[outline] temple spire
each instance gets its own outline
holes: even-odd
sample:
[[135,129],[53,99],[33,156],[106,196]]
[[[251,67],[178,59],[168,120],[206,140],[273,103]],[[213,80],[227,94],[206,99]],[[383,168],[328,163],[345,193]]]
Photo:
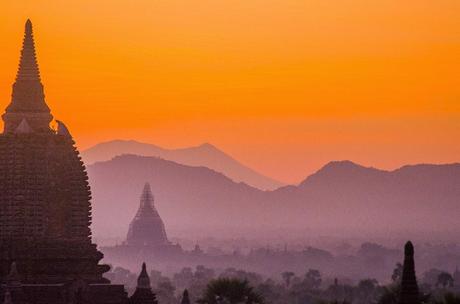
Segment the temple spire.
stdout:
[[181,304],[188,304],[192,303],[190,301],[189,294],[187,289],[185,289],[182,296]]
[[4,293],[4,297],[3,304],[13,304],[12,297],[11,298],[11,293],[8,287],[7,287]]
[[127,243],[130,245],[152,245],[156,246],[161,245],[161,246],[169,244],[166,233],[164,224],[158,212],[154,206],[154,198],[149,183],[145,183],[140,199],[140,203],[139,208],[135,216],[130,225],[127,237]]
[[20,278],[19,271],[18,273],[16,262],[12,262],[10,266],[9,275],[8,273],[7,280],[8,286],[12,287],[16,287],[21,286]]
[[140,274],[137,281],[137,288],[146,289],[150,289],[151,287],[150,283],[150,279],[146,269],[146,266],[145,261],[142,265],[141,273]]
[[36,81],[40,82],[40,76],[38,64],[36,57],[35,46],[33,35],[33,30],[31,21],[28,19],[25,25],[25,31],[19,66],[16,78],[16,81]]
[[25,31],[18,69],[10,103],[6,109],[5,113],[2,117],[5,123],[4,133],[14,132],[23,119],[26,119],[33,131],[38,132],[50,132],[49,124],[53,118],[50,113],[50,110],[45,101],[44,90],[43,86],[41,82],[39,68],[36,55],[32,24],[29,18],[25,24]]
[[150,185],[147,181],[144,186],[143,191],[141,195],[141,201],[140,208],[154,208],[153,204],[154,202],[154,198],[151,189]]
[[400,295],[399,304],[420,304],[420,298],[416,276],[415,271],[414,252],[414,248],[412,243],[409,241],[405,244],[404,255],[404,260],[402,277],[401,284],[401,290]]
[[143,262],[141,272],[138,278],[136,289],[130,299],[129,304],[158,304],[155,294],[152,291],[150,283],[150,279],[147,273],[146,266]]

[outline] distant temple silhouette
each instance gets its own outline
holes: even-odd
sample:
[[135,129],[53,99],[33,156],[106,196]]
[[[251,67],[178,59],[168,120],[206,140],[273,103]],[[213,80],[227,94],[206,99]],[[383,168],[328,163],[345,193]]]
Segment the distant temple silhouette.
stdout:
[[401,282],[401,288],[400,295],[399,304],[420,304],[421,302],[415,271],[414,252],[414,248],[412,243],[409,241],[405,244],[404,253],[404,257],[403,270]]
[[130,304],[158,304],[155,294],[152,291],[151,286],[150,279],[147,272],[145,263],[143,262],[141,272],[138,278],[137,282],[137,286],[135,291],[130,299]]
[[154,206],[154,198],[151,191],[150,184],[147,182],[144,186],[140,200],[140,205],[136,215],[130,224],[126,242],[127,245],[136,246],[145,246],[143,245],[159,247],[160,246],[170,245],[170,242],[168,241],[163,221],[162,220]]
[[58,126],[56,131],[49,127],[53,117],[45,101],[35,50],[31,20],[27,19],[19,67],[14,85],[11,101],[2,117],[4,122],[4,132],[0,136],[0,239],[0,275],[2,280],[0,290],[0,301],[7,303],[94,303],[130,303],[123,285],[113,285],[102,275],[109,270],[109,266],[98,264],[103,257],[91,240],[91,194],[86,171],[69,131],[62,122],[57,121]]
[[180,245],[174,244],[168,240],[164,223],[154,205],[154,197],[149,183],[145,183],[141,194],[139,207],[134,217],[129,226],[126,240],[120,245],[102,248],[111,262],[116,263],[124,261],[128,258],[132,260],[133,256],[141,260],[150,260],[154,259],[158,262],[165,258],[169,259],[177,257],[182,257],[184,253]]

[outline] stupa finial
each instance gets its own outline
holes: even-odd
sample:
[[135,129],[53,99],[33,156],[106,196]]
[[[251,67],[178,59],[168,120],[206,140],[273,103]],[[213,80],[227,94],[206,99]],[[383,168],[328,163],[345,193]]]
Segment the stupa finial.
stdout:
[[13,89],[11,101],[7,107],[5,113],[2,117],[5,123],[5,133],[14,132],[17,127],[21,122],[23,118],[26,118],[28,123],[35,132],[50,132],[49,124],[52,119],[49,108],[45,102],[44,89],[41,82],[39,68],[36,56],[34,39],[33,34],[32,22],[28,19],[25,24],[25,29],[22,47],[20,55],[20,59],[15,82],[13,85]]
[[7,286],[6,289],[4,293],[4,295],[3,304],[13,304],[13,303],[10,290]]
[[25,25],[25,32],[31,34],[32,34],[32,23],[30,19],[27,19]]
[[19,271],[18,273],[16,262],[12,262],[10,266],[9,275],[8,273],[7,279],[8,285],[11,286],[16,287],[21,285]]
[[130,303],[141,303],[158,304],[155,294],[152,292],[150,283],[150,279],[147,273],[146,267],[145,263],[143,263],[141,272],[138,278],[137,285],[135,292],[133,294],[130,299]]
[[150,184],[147,181],[144,185],[143,190],[141,196],[141,204],[140,208],[143,208],[148,207],[152,208],[154,203],[154,197],[151,190]]
[[40,77],[38,63],[36,58],[34,37],[33,36],[33,29],[31,20],[27,19],[25,26],[25,31],[19,67],[16,80],[27,80],[40,81]]
[[191,302],[190,303],[189,293],[187,289],[185,289],[182,296],[181,304],[190,304]]
[[145,261],[142,265],[142,269],[138,278],[137,283],[137,288],[142,289],[151,289],[150,280],[149,276],[146,269],[146,265]]

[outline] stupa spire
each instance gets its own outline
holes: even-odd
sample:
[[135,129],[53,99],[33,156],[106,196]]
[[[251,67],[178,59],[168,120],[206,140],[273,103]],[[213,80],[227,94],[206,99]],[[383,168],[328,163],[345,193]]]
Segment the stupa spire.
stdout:
[[140,203],[139,208],[135,216],[130,225],[127,237],[127,243],[131,245],[164,245],[169,244],[166,234],[164,224],[158,212],[154,206],[154,198],[149,183],[145,183],[140,199]]
[[150,279],[146,269],[146,265],[145,261],[142,265],[141,271],[137,281],[137,288],[139,288],[150,289],[151,287],[150,283]]
[[49,124],[53,118],[50,113],[50,110],[45,101],[44,90],[43,86],[41,82],[39,68],[36,56],[35,45],[33,34],[32,22],[28,19],[25,24],[25,30],[19,64],[15,82],[13,85],[13,90],[10,104],[8,106],[5,113],[2,117],[5,123],[5,133],[13,132],[21,122],[25,118],[30,125],[31,129],[37,132],[50,131]]
[[154,202],[154,198],[151,189],[150,184],[147,182],[146,182],[143,189],[141,196],[140,205],[140,209],[147,208],[154,208],[153,204]]
[[36,81],[40,82],[40,76],[38,64],[36,57],[35,46],[33,34],[32,22],[28,19],[25,25],[25,31],[19,66],[16,78],[16,81]]
[[8,284],[11,286],[20,286],[20,277],[17,268],[16,262],[12,262],[10,266],[10,270],[8,275],[7,278]]
[[155,294],[152,291],[150,283],[150,279],[147,272],[145,263],[143,263],[141,272],[138,278],[137,283],[136,289],[130,299],[129,303],[134,304],[158,304]]
[[420,298],[416,276],[415,271],[414,252],[414,248],[412,242],[408,241],[405,245],[404,252],[404,260],[402,277],[401,284],[401,291],[400,295],[399,304],[420,304]]
[[189,294],[187,289],[185,289],[182,296],[181,304],[188,304],[192,303],[190,301]]

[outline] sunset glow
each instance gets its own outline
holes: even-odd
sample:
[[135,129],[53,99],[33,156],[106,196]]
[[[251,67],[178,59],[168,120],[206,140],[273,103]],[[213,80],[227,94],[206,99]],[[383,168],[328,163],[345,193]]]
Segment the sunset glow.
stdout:
[[405,164],[458,162],[460,153],[460,3],[456,0],[422,1],[273,0],[133,1],[48,1],[4,1],[0,7],[0,108],[4,109],[10,100],[26,18],[33,20],[39,63],[47,101],[55,118],[65,121],[81,150],[102,141],[114,139],[133,139],[166,147],[182,147],[209,142],[260,172],[284,182],[297,183],[329,161],[347,159],[366,165],[391,170]]

